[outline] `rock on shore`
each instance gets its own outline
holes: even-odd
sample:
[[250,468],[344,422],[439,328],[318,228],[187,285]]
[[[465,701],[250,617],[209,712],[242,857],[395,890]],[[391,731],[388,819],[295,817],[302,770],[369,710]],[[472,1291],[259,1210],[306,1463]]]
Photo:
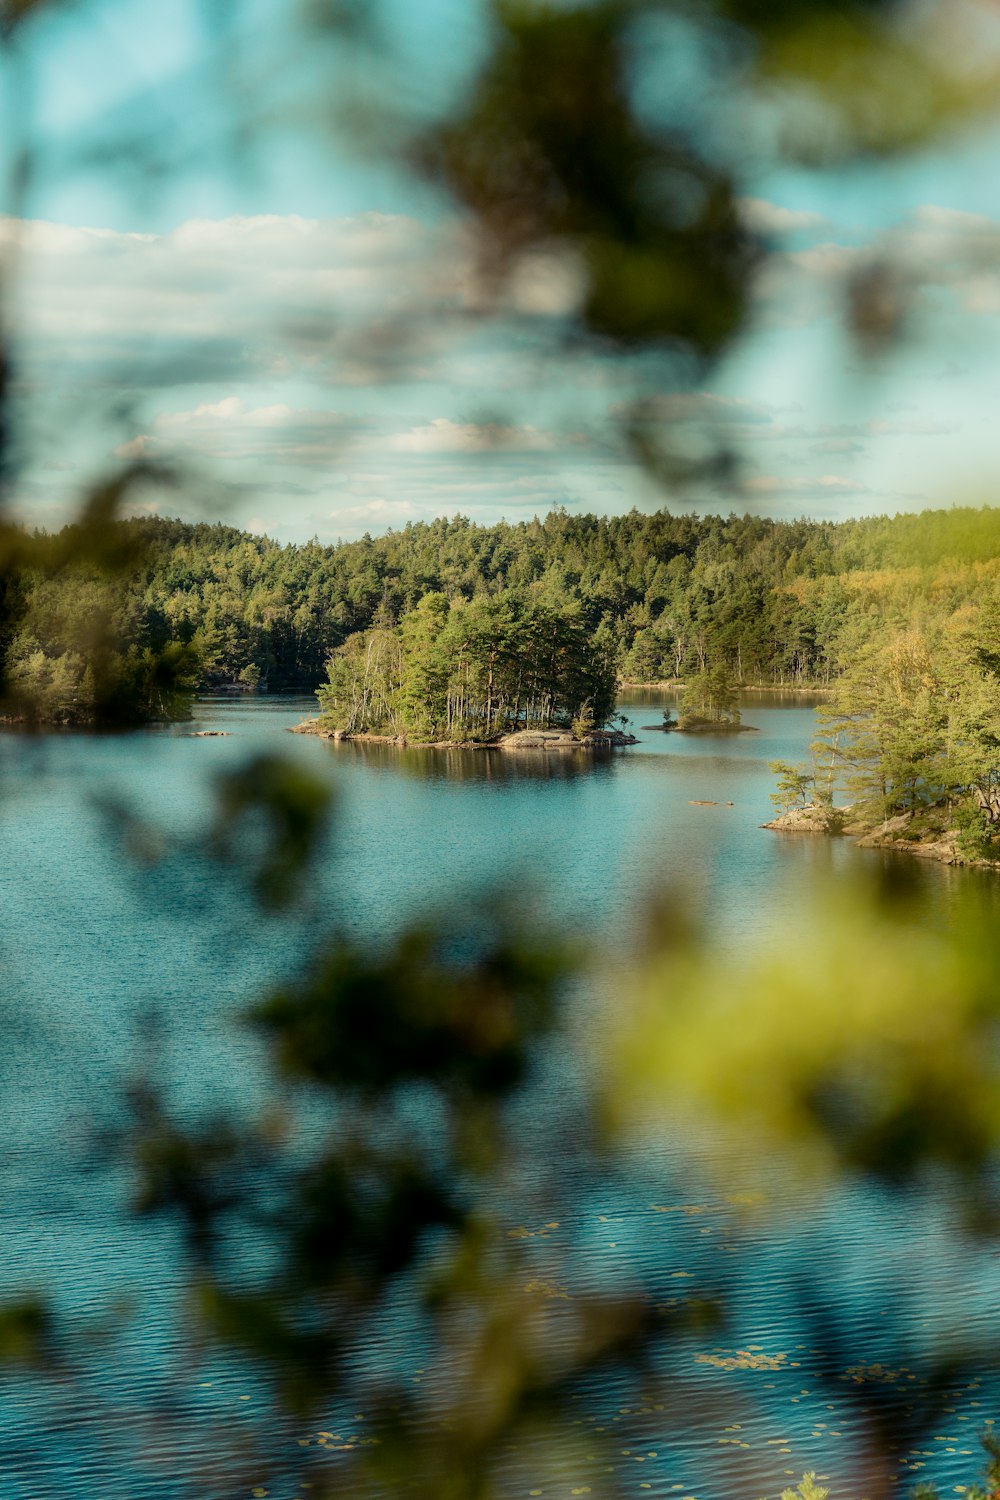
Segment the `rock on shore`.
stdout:
[[986,865],[993,862],[964,858],[957,849],[959,830],[918,831],[910,814],[904,813],[875,824],[868,821],[852,820],[852,808],[833,808],[814,805],[793,809],[761,826],[779,832],[836,835],[842,834],[853,839],[858,847],[890,849],[947,864],[972,863]]
[[849,808],[834,808],[813,804],[808,806],[794,808],[763,824],[763,828],[787,833],[838,834],[848,832]]
[[900,848],[917,856],[948,864],[965,863],[956,848],[960,830],[951,829],[935,834],[926,834],[919,838],[912,837],[912,818],[907,814],[901,814],[866,830],[856,840],[858,847],[873,848]]
[[617,748],[638,743],[637,739],[618,730],[593,730],[582,736],[578,736],[567,730],[521,730],[506,736],[498,742],[498,747],[504,750],[561,750]]

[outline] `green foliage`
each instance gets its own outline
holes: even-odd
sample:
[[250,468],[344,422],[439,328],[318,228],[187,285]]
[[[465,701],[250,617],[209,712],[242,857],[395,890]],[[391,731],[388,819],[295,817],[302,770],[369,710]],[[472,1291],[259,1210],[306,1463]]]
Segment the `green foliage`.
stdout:
[[681,729],[703,725],[739,725],[741,718],[739,706],[739,684],[725,664],[719,662],[692,676],[688,681],[681,699],[679,725]]
[[965,607],[928,628],[896,627],[857,648],[830,701],[818,711],[822,726],[815,748],[824,786],[841,781],[860,814],[882,819],[901,813],[917,818],[928,809],[946,807],[962,831],[961,850],[981,857],[992,838],[995,815],[1000,809],[995,793],[1000,717],[992,674],[983,667],[982,647],[975,621]]
[[260,755],[219,778],[216,790],[216,816],[208,837],[208,847],[216,859],[240,865],[258,903],[270,910],[295,905],[302,897],[302,883],[308,874],[310,863],[325,833],[330,798],[328,790],[278,755]]
[[[392,1447],[406,1435],[405,1470],[420,1494],[435,1495],[445,1473],[456,1494],[470,1494],[498,1446],[529,1430],[536,1411],[559,1412],[570,1401],[565,1375],[594,1358],[624,1354],[635,1317],[581,1300],[559,1361],[544,1358],[545,1324],[523,1318],[528,1249],[495,1225],[496,1189],[507,1173],[532,1157],[510,1111],[531,1078],[539,1049],[558,1024],[558,1002],[574,964],[567,948],[514,915],[513,903],[495,897],[488,906],[468,907],[455,919],[427,919],[380,946],[335,938],[324,944],[300,979],[280,986],[255,1007],[251,1022],[268,1045],[285,1106],[279,1129],[272,1113],[185,1127],[169,1117],[148,1085],[136,1090],[131,1149],[139,1179],[137,1208],[178,1221],[198,1271],[197,1319],[203,1333],[260,1361],[293,1411],[323,1423],[343,1395],[356,1402],[354,1352],[374,1323],[391,1314],[401,1281],[416,1278],[420,1357],[438,1376],[422,1395],[403,1360],[386,1366],[364,1406],[380,1447],[366,1456],[368,1480],[399,1481],[403,1459]],[[278,1249],[254,1275],[234,1276],[227,1245],[248,1221]],[[419,1420],[432,1411],[452,1413],[446,1422]],[[469,1486],[454,1488],[464,1465],[470,1465]]]
[[570,726],[574,734],[579,737],[583,737],[588,734],[596,727],[591,705],[588,699],[582,704],[579,715],[573,719]]
[[796,1488],[787,1488],[781,1492],[781,1500],[826,1500],[830,1492],[828,1488],[818,1485],[815,1472],[806,1472]]
[[714,1122],[715,1167],[724,1183],[745,1170],[746,1159],[774,1163],[782,1198],[796,1175],[804,1195],[843,1173],[874,1176],[890,1186],[921,1185],[943,1171],[972,1222],[994,1224],[1000,1208],[989,1185],[1000,1143],[1000,1084],[991,1039],[1000,1009],[992,913],[971,903],[962,908],[955,930],[936,930],[916,922],[914,894],[903,877],[887,876],[885,883],[820,888],[810,917],[799,924],[794,942],[747,959],[745,955],[726,961],[681,936],[670,923],[638,969],[621,1020],[617,1054],[609,1085],[615,1113],[638,1121],[654,1099],[677,1140]]
[[815,776],[787,762],[775,761],[769,763],[769,770],[778,777],[776,792],[770,794],[770,800],[780,812],[786,812],[795,808],[809,805],[815,781]]
[[331,655],[327,669],[328,681],[317,690],[323,723],[332,728],[355,733],[365,732],[396,733],[400,731],[400,698],[403,668],[403,646],[396,631],[385,628],[376,628],[370,631],[353,635]]
[[81,536],[81,527],[67,528],[58,538],[23,537],[13,543],[6,585],[0,642],[4,645],[4,714],[32,722],[119,727],[188,716],[191,693],[201,676],[201,663],[195,648],[158,627],[143,606],[136,583],[148,561],[144,555],[145,534],[136,528],[110,529],[102,544],[95,525]]
[[27,1296],[19,1299],[8,1299],[0,1310],[0,1364],[30,1365],[43,1368],[53,1360],[55,1341],[52,1314],[44,1299],[39,1296]]
[[[490,233],[490,254],[505,263],[530,250],[570,244],[579,251],[585,279],[580,318],[589,332],[626,343],[674,338],[696,357],[714,353],[730,339],[743,320],[757,246],[738,209],[733,182],[727,171],[698,151],[687,132],[648,120],[635,106],[629,73],[638,7],[605,2],[580,6],[499,2],[493,6],[497,35],[489,69],[479,82],[468,110],[420,140],[416,153],[419,165],[472,211],[481,227]],[[687,212],[679,214],[672,194],[650,191],[652,182],[682,179]]]
[[[994,1500],[1000,1489],[1000,1438],[991,1423],[979,1433],[979,1441],[986,1453],[985,1474],[985,1483],[977,1483],[969,1486],[964,1490],[965,1500]],[[924,1483],[917,1486],[913,1493],[913,1500],[941,1500],[941,1495],[936,1486]]]
[[599,630],[590,636],[581,607],[573,600],[553,607],[532,592],[511,591],[449,604],[441,595],[429,595],[394,628],[378,627],[350,639],[330,657],[327,682],[318,691],[323,723],[334,730],[408,735],[432,739],[489,740],[523,727],[604,725],[613,711],[616,680],[613,642]]
[[959,853],[969,860],[996,860],[1000,855],[1000,836],[993,822],[985,820],[981,810],[972,801],[962,800],[954,809],[952,822],[959,831],[957,846]]

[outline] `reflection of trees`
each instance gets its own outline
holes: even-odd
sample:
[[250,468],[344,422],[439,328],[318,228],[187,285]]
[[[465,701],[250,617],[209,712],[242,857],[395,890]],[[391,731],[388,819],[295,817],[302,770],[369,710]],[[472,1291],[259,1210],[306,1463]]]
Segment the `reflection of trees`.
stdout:
[[[914,1203],[913,1242],[933,1204],[951,1232],[995,1230],[997,972],[993,929],[969,916],[946,935],[926,931],[893,884],[789,952],[725,969],[664,908],[633,971],[600,976],[620,1020],[588,1075],[570,1072],[561,1008],[575,964],[563,941],[535,930],[515,901],[414,925],[387,943],[326,938],[253,1011],[250,1023],[272,1058],[273,1096],[217,1119],[176,1115],[152,1075],[136,1087],[120,1149],[135,1175],[137,1209],[173,1225],[193,1290],[184,1336],[258,1372],[303,1437],[276,1455],[268,1412],[248,1427],[252,1458],[232,1450],[198,1493],[289,1492],[306,1477],[316,1493],[412,1493],[447,1500],[529,1492],[631,1493],[661,1441],[771,1407],[720,1377],[776,1371],[787,1351],[729,1350],[714,1295],[734,1279],[680,1268],[656,1258],[626,1279],[597,1257],[589,1188],[617,1131],[642,1130],[667,1107],[742,1147],[739,1163],[797,1163],[811,1179],[877,1185],[882,1204]],[[280,47],[256,64],[270,88],[245,94],[235,124],[266,142],[270,106],[291,107],[289,60],[309,79],[297,123],[322,134],[347,63],[367,56],[372,93],[351,92],[349,122],[359,145],[398,152],[464,210],[479,251],[464,317],[510,306],[543,353],[635,355],[637,390],[623,421],[630,448],[666,480],[729,475],[734,461],[710,423],[681,428],[660,399],[707,372],[746,326],[753,281],[770,253],[742,205],[762,152],[828,166],[907,149],[976,107],[994,83],[989,71],[949,73],[941,9],[866,0],[808,5],[731,0],[694,8],[658,1],[526,5],[495,0],[484,65],[457,107],[408,112],[372,7],[313,5],[275,28]],[[898,1327],[875,1339],[824,1276],[823,1246],[806,1236],[785,1295],[798,1294],[810,1385],[851,1396],[858,1424],[843,1478],[872,1499],[891,1491],[903,1447],[930,1440],[932,1422],[992,1354],[992,1327],[908,1349]],[[295,913],[294,893],[308,873],[324,799],[299,771],[261,762],[224,783],[210,845],[246,882],[243,910]],[[112,577],[133,567],[107,523],[136,486],[165,478],[138,463],[87,496],[73,547]],[[885,346],[903,322],[906,286],[886,265],[868,265],[845,286],[848,323],[866,351]],[[26,1302],[0,1323],[0,1352],[46,1363],[58,1390],[58,1324]],[[760,1448],[720,1472],[702,1446],[680,1482],[756,1497],[776,1479]],[[223,89],[247,75],[239,8],[205,8]],[[10,527],[2,533],[4,638],[17,622],[17,574],[38,563],[33,540]],[[458,757],[443,769],[512,777],[577,775],[575,761]],[[419,347],[419,316],[368,331],[367,355],[388,372]],[[108,171],[164,165],[164,144],[120,133],[105,144]],[[151,1403],[172,1466],[191,1411],[169,1397]],[[624,1397],[602,1433],[582,1403],[601,1379]],[[4,466],[13,469],[24,412],[4,386]],[[532,317],[531,278],[554,274],[564,301]],[[5,9],[8,42],[46,6],[21,0]],[[647,1211],[687,1222],[703,1204],[656,1203]],[[721,1382],[690,1384],[699,1352]],[[369,764],[399,752],[351,746]],[[734,1262],[755,1247],[730,1230]],[[683,1234],[675,1231],[658,1252],[671,1263]],[[25,168],[37,166],[40,143],[28,140]],[[425,771],[417,751],[398,760]]]
[[426,781],[488,782],[572,780],[582,776],[608,773],[614,760],[614,752],[607,750],[565,751],[560,752],[444,749],[420,747],[400,747],[372,742],[349,740],[331,749],[331,754],[338,758]]

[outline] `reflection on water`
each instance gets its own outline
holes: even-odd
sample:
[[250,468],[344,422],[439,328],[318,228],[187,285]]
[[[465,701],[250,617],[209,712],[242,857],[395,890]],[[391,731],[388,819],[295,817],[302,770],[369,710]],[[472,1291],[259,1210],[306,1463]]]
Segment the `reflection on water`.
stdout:
[[614,753],[609,750],[549,751],[507,751],[496,748],[472,749],[410,746],[398,747],[384,743],[349,740],[336,745],[325,742],[338,763],[352,762],[368,771],[385,771],[426,781],[445,781],[482,783],[570,781],[582,776],[600,775],[610,770]]

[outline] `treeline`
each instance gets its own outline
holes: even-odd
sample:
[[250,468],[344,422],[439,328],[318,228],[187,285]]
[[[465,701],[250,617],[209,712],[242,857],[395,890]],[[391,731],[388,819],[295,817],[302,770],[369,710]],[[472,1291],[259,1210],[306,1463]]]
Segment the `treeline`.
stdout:
[[463,517],[409,525],[403,530],[334,546],[280,544],[221,525],[193,525],[157,518],[115,522],[109,533],[113,565],[74,543],[74,529],[32,539],[21,567],[9,571],[1,628],[8,695],[37,706],[39,718],[100,719],[109,702],[120,720],[169,715],[192,685],[261,684],[273,690],[313,690],[323,681],[331,653],[379,623],[400,626],[426,596],[440,595],[458,627],[462,606],[508,605],[519,620],[554,611],[614,655],[616,672],[627,681],[653,681],[723,670],[745,684],[782,685],[832,684],[862,647],[889,631],[941,622],[964,610],[977,620],[984,604],[1000,595],[1000,511],[958,509],[847,522],[775,521],[759,516],[701,517],[660,512],[609,517],[553,512],[543,520],[480,527]]

